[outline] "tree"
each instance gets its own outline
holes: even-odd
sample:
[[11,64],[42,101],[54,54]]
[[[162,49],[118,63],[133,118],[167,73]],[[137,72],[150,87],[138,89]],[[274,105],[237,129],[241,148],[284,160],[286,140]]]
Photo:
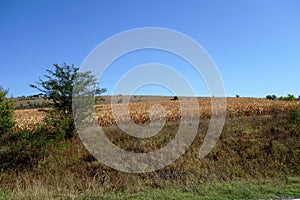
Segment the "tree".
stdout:
[[8,92],[8,90],[4,90],[1,86],[0,88],[0,136],[8,131],[15,125],[15,121],[13,116],[14,114],[14,102],[6,98],[6,96]]
[[296,100],[295,96],[291,94],[288,94],[286,98],[286,100]]
[[277,99],[287,101],[297,100],[295,96],[291,94],[286,95],[288,96],[282,96]]
[[[78,72],[79,68],[77,68],[73,65],[70,66],[65,63],[62,65],[54,64],[54,70],[45,70],[48,72],[44,76],[46,80],[39,79],[36,83],[36,85],[32,84],[30,86],[42,92],[42,96],[47,99],[52,101],[53,109],[55,110],[49,111],[49,116],[46,120],[46,123],[52,125],[59,133],[64,132],[66,138],[73,137],[75,129],[74,121],[72,114],[72,98],[75,96],[87,94],[91,95],[91,93],[96,94],[100,94],[106,91],[106,89],[101,89],[98,87],[98,83],[95,77],[91,73],[90,71],[81,73]],[[73,90],[75,84],[80,84],[81,87],[76,87],[76,91]]]
[[270,100],[274,100],[278,98],[277,97],[276,95],[267,95],[266,98]]
[[36,82],[36,85],[30,83],[30,87],[34,88],[38,90],[43,93],[41,95],[45,98],[53,101],[53,105],[55,109],[61,110],[65,112],[71,112],[72,104],[72,96],[73,82],[78,71],[78,68],[74,67],[74,65],[70,66],[64,63],[63,65],[54,64],[54,70],[48,70],[50,69],[45,70],[49,73],[43,76],[48,79],[44,81],[40,78],[39,77],[39,81]]

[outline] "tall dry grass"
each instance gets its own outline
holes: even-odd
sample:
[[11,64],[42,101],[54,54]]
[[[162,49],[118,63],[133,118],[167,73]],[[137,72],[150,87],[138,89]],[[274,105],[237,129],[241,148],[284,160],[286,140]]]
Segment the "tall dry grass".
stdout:
[[[278,179],[284,181],[293,176],[300,176],[300,137],[292,129],[294,128],[288,119],[288,115],[284,112],[278,115],[277,111],[268,115],[260,115],[228,118],[221,136],[215,148],[203,159],[198,158],[199,149],[203,141],[208,125],[208,120],[204,119],[200,122],[198,135],[186,153],[171,165],[154,172],[139,174],[131,174],[118,171],[100,163],[89,154],[78,138],[63,141],[50,145],[47,149],[47,155],[40,159],[37,165],[30,168],[1,171],[0,187],[15,193],[15,198],[22,199],[31,198],[35,199],[46,198],[72,198],[81,194],[88,195],[97,195],[101,196],[107,193],[125,191],[144,191],[150,188],[161,189],[170,188],[193,188],[203,184],[215,182],[227,182],[239,180],[255,180]],[[159,134],[148,140],[135,138],[126,135],[116,126],[106,126],[104,130],[113,143],[129,151],[138,152],[148,152],[162,147],[174,137],[178,128],[178,120],[166,124]]]

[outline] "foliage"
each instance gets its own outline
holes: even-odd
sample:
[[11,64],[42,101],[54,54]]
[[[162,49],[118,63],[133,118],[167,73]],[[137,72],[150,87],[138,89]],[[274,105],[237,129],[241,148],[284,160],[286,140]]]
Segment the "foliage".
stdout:
[[[88,153],[79,138],[65,140],[56,145],[49,144],[60,139],[50,130],[36,131],[34,133],[45,133],[45,139],[48,143],[37,143],[32,132],[28,132],[31,137],[24,136],[30,140],[22,151],[28,157],[40,156],[39,159],[26,160],[22,161],[29,163],[26,168],[21,165],[21,159],[13,165],[23,167],[23,171],[11,170],[3,171],[0,181],[0,188],[5,188],[9,191],[17,191],[15,199],[33,199],[42,197],[46,199],[60,198],[64,199],[77,197],[88,198],[106,198],[110,199],[135,198],[142,199],[146,194],[155,191],[149,198],[155,197],[180,199],[210,197],[210,199],[257,199],[299,196],[299,176],[300,168],[299,151],[300,137],[290,133],[288,115],[280,115],[271,121],[269,116],[239,117],[232,119],[227,119],[222,135],[212,152],[203,159],[198,159],[199,148],[203,142],[204,137],[210,120],[201,120],[199,127],[199,132],[194,141],[185,154],[169,166],[154,172],[139,174],[124,173],[113,169],[98,162]],[[167,122],[165,127],[154,137],[146,139],[131,137],[116,126],[110,126],[103,129],[109,139],[116,145],[125,150],[136,152],[150,152],[161,148],[174,138],[179,126],[179,121]],[[21,155],[15,154],[9,158],[23,158]],[[173,189],[179,193],[168,194]],[[12,138],[5,141],[20,141]],[[17,148],[19,143],[10,143]],[[275,184],[269,188],[264,184]],[[158,193],[165,190],[165,194]],[[249,184],[243,183],[249,180]],[[43,137],[39,136],[41,142]],[[36,151],[36,154],[29,154]],[[21,137],[21,132],[17,138]],[[37,148],[44,145],[45,147]],[[285,184],[289,185],[288,189]]]
[[292,133],[296,135],[300,136],[300,110],[297,108],[293,108],[295,109],[291,109],[291,111],[289,113],[289,127]]
[[[106,91],[106,89],[101,89],[97,86],[98,84],[96,78],[92,75],[90,71],[86,72],[78,72],[79,68],[77,68],[73,65],[68,65],[65,63],[62,65],[54,64],[54,70],[45,70],[48,72],[45,76],[46,80],[39,79],[36,83],[36,85],[32,84],[30,86],[40,91],[45,98],[49,100],[53,101],[53,106],[54,110],[50,110],[46,119],[46,123],[49,125],[53,125],[54,129],[58,131],[58,133],[65,133],[65,138],[70,138],[74,136],[75,128],[74,121],[72,115],[72,100],[77,97],[86,95],[91,96],[102,93]],[[77,110],[75,105],[75,109],[73,111],[73,115]],[[81,105],[76,100],[77,105]],[[86,102],[79,102],[84,103]]]
[[291,94],[286,95],[288,96],[282,96],[278,97],[275,95],[267,95],[266,98],[270,100],[274,100],[279,99],[277,100],[287,101],[300,100],[300,95],[297,99],[294,95]]
[[25,168],[32,167],[37,164],[42,157],[46,156],[47,150],[46,150],[48,145],[63,138],[63,134],[57,134],[53,129],[49,129],[49,127],[45,126],[39,126],[32,130],[20,130],[12,132],[9,132],[3,135],[0,139],[0,146],[1,144],[0,153],[0,170],[14,169],[21,170]]
[[296,100],[295,96],[291,94],[289,94],[285,97],[279,97],[279,100],[284,100],[288,101],[292,100]]
[[[106,89],[97,87],[97,82],[96,78],[92,75],[90,71],[84,72],[78,72],[79,68],[78,68],[73,65],[68,65],[65,63],[62,65],[54,64],[54,70],[46,70],[47,74],[43,76],[48,80],[42,80],[40,77],[36,84],[30,84],[31,87],[36,89],[43,93],[40,94],[48,99],[53,101],[54,108],[58,110],[64,111],[66,113],[72,113],[72,97],[75,95],[81,95],[94,93],[95,94],[100,94],[106,91]],[[77,91],[73,91],[75,83],[77,85],[76,90]]]
[[45,118],[45,123],[52,131],[53,132],[59,135],[62,135],[64,139],[69,139],[75,136],[75,126],[72,113],[64,113],[63,111],[57,110],[49,110]]
[[44,97],[48,99],[53,101],[53,104],[56,109],[61,110],[67,113],[68,111],[70,114],[72,107],[72,97],[73,83],[76,75],[78,71],[78,68],[74,67],[74,65],[70,66],[66,64],[61,65],[61,66],[57,64],[54,64],[54,70],[48,70],[50,69],[45,70],[49,73],[43,76],[48,80],[43,80],[39,77],[39,81],[36,82],[36,85],[30,83],[30,87],[34,88],[40,91]]
[[8,92],[8,90],[4,90],[1,86],[0,88],[0,136],[10,130],[15,124],[14,117],[13,118],[14,112],[14,102],[6,98],[6,96]]
[[300,122],[300,110],[298,108],[294,108],[293,110],[292,108],[289,114],[289,118],[291,122],[295,123]]
[[290,94],[286,95],[288,96],[282,96],[277,99],[287,101],[297,100],[297,99],[294,95]]
[[277,96],[275,95],[267,95],[266,98],[270,100],[276,100],[277,98]]

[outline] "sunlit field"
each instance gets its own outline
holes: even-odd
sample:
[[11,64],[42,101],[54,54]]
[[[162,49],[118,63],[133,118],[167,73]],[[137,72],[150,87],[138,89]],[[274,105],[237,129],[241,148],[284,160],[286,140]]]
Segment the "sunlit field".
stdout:
[[[152,199],[156,198],[163,199],[270,199],[286,197],[300,197],[300,134],[299,117],[293,117],[299,105],[299,101],[273,101],[264,99],[246,98],[227,98],[226,124],[215,147],[205,158],[199,160],[199,149],[202,143],[208,127],[210,114],[210,98],[202,98],[198,100],[200,109],[199,113],[200,121],[199,128],[196,138],[185,154],[172,164],[154,172],[138,174],[132,174],[118,171],[100,163],[87,151],[78,137],[49,144],[44,149],[43,156],[33,159],[34,154],[16,154],[13,161],[1,174],[0,185],[0,198],[12,198],[17,199],[32,198],[91,199]],[[179,101],[157,101],[155,102],[137,102],[129,105],[131,118],[137,123],[141,124],[149,122],[148,109],[153,105],[158,103],[166,107],[168,121],[161,131],[151,138],[145,139],[136,138],[128,135],[118,128],[113,119],[110,104],[96,105],[99,122],[109,139],[118,146],[128,151],[137,152],[149,152],[161,148],[173,139],[177,132],[180,120]],[[15,115],[17,122],[15,129],[29,129],[43,122],[43,109],[38,108],[34,109],[15,110]],[[13,136],[7,138],[7,144],[2,144],[2,150],[8,144],[13,142]],[[33,147],[27,146],[29,152]],[[29,161],[20,164],[20,161]],[[11,163],[2,158],[6,162]]]

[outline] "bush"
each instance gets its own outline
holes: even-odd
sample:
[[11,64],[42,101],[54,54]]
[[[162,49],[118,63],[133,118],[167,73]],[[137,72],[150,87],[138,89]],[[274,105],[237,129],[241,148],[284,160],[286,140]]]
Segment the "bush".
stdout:
[[277,97],[276,95],[267,95],[266,98],[270,100],[274,100],[278,98]]
[[69,139],[75,136],[76,134],[74,120],[72,114],[73,113],[64,113],[64,111],[56,110],[55,109],[53,110],[48,111],[47,115],[45,119],[45,122],[49,129],[51,129],[51,132],[57,135],[58,135],[58,137],[66,139]]
[[289,113],[289,125],[290,131],[294,134],[298,136],[300,136],[300,110],[297,108],[292,109]]
[[291,109],[289,113],[289,118],[290,122],[295,123],[300,122],[300,110],[297,108],[293,108],[295,109]]
[[0,88],[0,136],[8,131],[15,125],[15,121],[13,116],[14,114],[14,102],[6,98],[6,96],[8,92],[8,90],[4,90],[1,86]]
[[63,137],[63,135],[58,134],[52,129],[46,126],[39,126],[31,131],[26,129],[24,130],[20,130],[12,132],[8,132],[1,137],[0,144],[0,169],[3,170],[14,169],[21,170],[27,167],[32,167],[37,164],[40,159],[47,155],[47,145],[57,142],[55,141],[60,141]]
[[284,97],[282,96],[277,99],[281,100],[288,101],[294,100],[297,100],[295,96],[291,94],[288,94],[288,95]]
[[179,100],[178,99],[178,98],[179,97],[175,96],[170,100],[175,101]]

